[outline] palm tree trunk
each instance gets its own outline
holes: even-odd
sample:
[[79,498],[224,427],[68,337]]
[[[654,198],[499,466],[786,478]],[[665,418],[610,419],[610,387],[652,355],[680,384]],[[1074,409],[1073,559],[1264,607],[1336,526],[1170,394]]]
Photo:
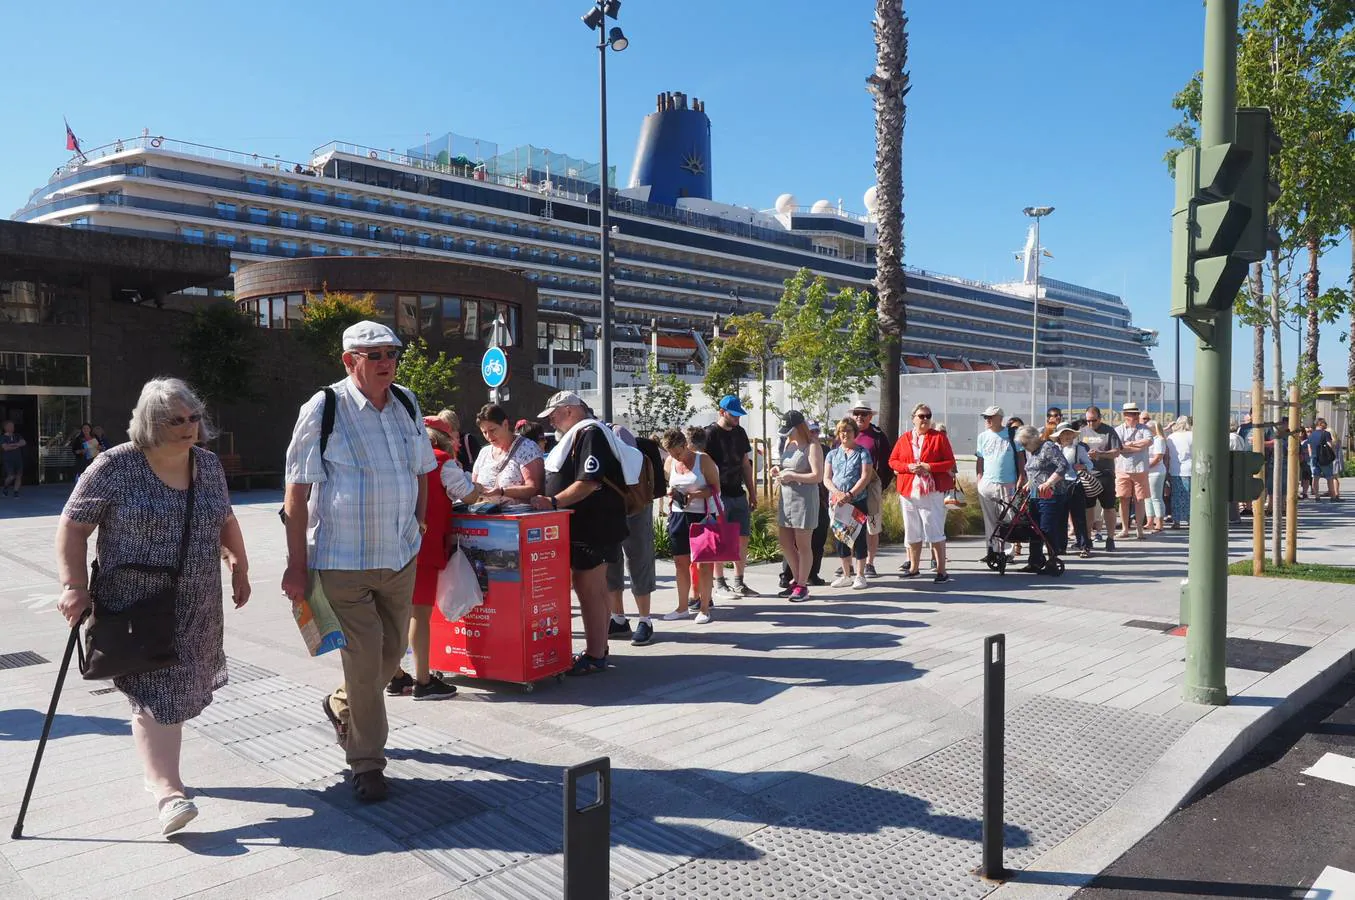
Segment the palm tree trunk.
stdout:
[[874,98],[877,146],[876,155],[876,200],[875,219],[877,231],[876,274],[877,311],[884,355],[881,388],[880,425],[888,434],[899,435],[900,415],[899,379],[901,372],[901,336],[906,326],[905,294],[906,285],[903,267],[903,194],[902,171],[904,126],[906,114],[905,96],[909,88],[909,77],[905,70],[907,59],[907,21],[902,0],[876,0],[874,28],[877,55],[875,72],[867,79],[867,86]]
[[1305,277],[1306,327],[1304,352],[1298,380],[1301,393],[1301,402],[1306,416],[1310,417],[1315,414],[1316,390],[1320,385],[1321,372],[1318,361],[1319,343],[1320,338],[1318,300],[1320,293],[1319,280],[1320,242],[1317,236],[1311,236],[1307,242],[1309,257],[1309,267]]

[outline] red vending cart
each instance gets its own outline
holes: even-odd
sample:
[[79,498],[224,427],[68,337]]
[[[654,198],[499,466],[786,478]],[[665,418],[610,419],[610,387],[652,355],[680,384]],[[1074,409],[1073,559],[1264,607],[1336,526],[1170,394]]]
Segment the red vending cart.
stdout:
[[479,578],[485,601],[457,621],[448,622],[435,607],[431,619],[430,666],[435,670],[480,679],[519,683],[530,691],[534,681],[563,674],[572,664],[571,606],[569,555],[569,511],[509,515],[453,514],[451,529]]

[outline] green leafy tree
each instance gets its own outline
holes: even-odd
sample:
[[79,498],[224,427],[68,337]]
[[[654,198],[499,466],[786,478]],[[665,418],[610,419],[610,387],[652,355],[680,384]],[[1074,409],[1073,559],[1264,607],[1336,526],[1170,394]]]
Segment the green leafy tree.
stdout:
[[363,320],[376,320],[379,316],[372,294],[366,294],[360,297],[345,292],[331,292],[325,287],[319,295],[307,293],[302,315],[302,320],[296,329],[298,340],[322,359],[338,363],[342,354],[342,335],[347,328]]
[[718,339],[711,341],[709,357],[702,381],[704,391],[708,397],[715,399],[731,394],[745,398],[744,383],[754,372],[754,365],[730,331],[725,331]]
[[[1350,308],[1350,293],[1340,290],[1320,291],[1318,263],[1321,255],[1355,219],[1355,144],[1350,140],[1355,102],[1355,5],[1346,0],[1248,0],[1240,11],[1237,80],[1239,106],[1267,106],[1284,147],[1274,165],[1282,192],[1271,208],[1271,223],[1281,235],[1282,249],[1270,257],[1271,289],[1268,299],[1264,293],[1259,264],[1253,267],[1252,277],[1238,307],[1239,315],[1259,329],[1269,325],[1275,337],[1276,391],[1281,391],[1279,327],[1286,314],[1296,313],[1307,323],[1303,365],[1318,373],[1319,324],[1332,321]],[[1198,73],[1172,101],[1184,117],[1167,134],[1181,146],[1197,146],[1202,94],[1202,79]],[[1281,271],[1302,252],[1308,263],[1292,299]],[[1179,146],[1168,151],[1167,164],[1173,171]],[[1257,334],[1258,357],[1264,340]],[[1259,360],[1253,374],[1262,372]]]
[[397,368],[396,381],[414,392],[423,411],[431,415],[443,409],[454,409],[458,393],[457,370],[461,362],[461,357],[448,357],[440,350],[434,358],[430,353],[426,343],[420,338],[416,338],[407,343]]
[[255,399],[257,395],[252,382],[258,353],[259,339],[256,328],[250,317],[242,313],[229,301],[194,308],[188,324],[176,341],[176,347],[185,361],[189,381],[208,407],[218,407],[224,403]]
[[667,429],[684,427],[695,415],[696,411],[691,404],[692,386],[674,374],[659,372],[656,359],[651,356],[647,366],[647,380],[633,385],[629,405],[630,426],[638,433],[646,435],[663,431]]
[[869,293],[844,289],[832,295],[824,277],[813,277],[809,270],[803,269],[786,282],[786,288],[773,316],[780,330],[775,352],[783,359],[786,381],[795,400],[820,418],[826,418],[833,406],[840,405],[868,388],[881,369],[878,320]]

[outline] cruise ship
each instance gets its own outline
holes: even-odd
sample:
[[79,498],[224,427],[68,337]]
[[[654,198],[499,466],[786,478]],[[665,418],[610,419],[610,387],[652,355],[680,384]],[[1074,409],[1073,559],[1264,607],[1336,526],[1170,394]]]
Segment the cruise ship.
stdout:
[[[598,326],[600,292],[598,222],[604,182],[613,234],[613,371],[635,373],[655,346],[662,369],[696,379],[702,373],[709,340],[727,315],[774,309],[786,278],[804,266],[838,286],[871,289],[876,241],[872,189],[864,195],[865,215],[847,212],[839,199],[803,205],[784,193],[765,211],[717,202],[712,197],[711,125],[703,101],[668,91],[644,119],[628,185],[618,189],[615,169],[603,174],[596,163],[529,145],[501,151],[493,142],[449,134],[404,151],[331,141],[301,160],[223,149],[148,133],[75,154],[12,217],[25,221],[181,240],[229,248],[235,266],[276,257],[422,255],[503,266],[534,280],[539,296],[538,348],[572,351],[584,362],[578,370],[538,366],[539,379],[580,388],[592,387],[590,336]],[[1027,244],[1027,277],[1010,285],[993,285],[909,268],[907,328],[902,355],[907,372],[982,371],[1029,367],[1034,294]],[[1043,277],[1039,296],[1039,364],[1043,367],[1157,379],[1148,350],[1157,334],[1134,326],[1122,298]],[[291,308],[256,313],[263,327],[288,327],[300,312]]]

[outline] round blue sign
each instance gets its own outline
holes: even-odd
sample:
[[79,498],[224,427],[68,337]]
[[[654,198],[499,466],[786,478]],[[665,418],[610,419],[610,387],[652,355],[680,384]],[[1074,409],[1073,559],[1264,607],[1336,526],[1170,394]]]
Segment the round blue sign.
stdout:
[[481,364],[481,373],[483,381],[489,388],[494,389],[502,386],[508,380],[508,362],[507,355],[501,347],[492,347],[485,352]]

